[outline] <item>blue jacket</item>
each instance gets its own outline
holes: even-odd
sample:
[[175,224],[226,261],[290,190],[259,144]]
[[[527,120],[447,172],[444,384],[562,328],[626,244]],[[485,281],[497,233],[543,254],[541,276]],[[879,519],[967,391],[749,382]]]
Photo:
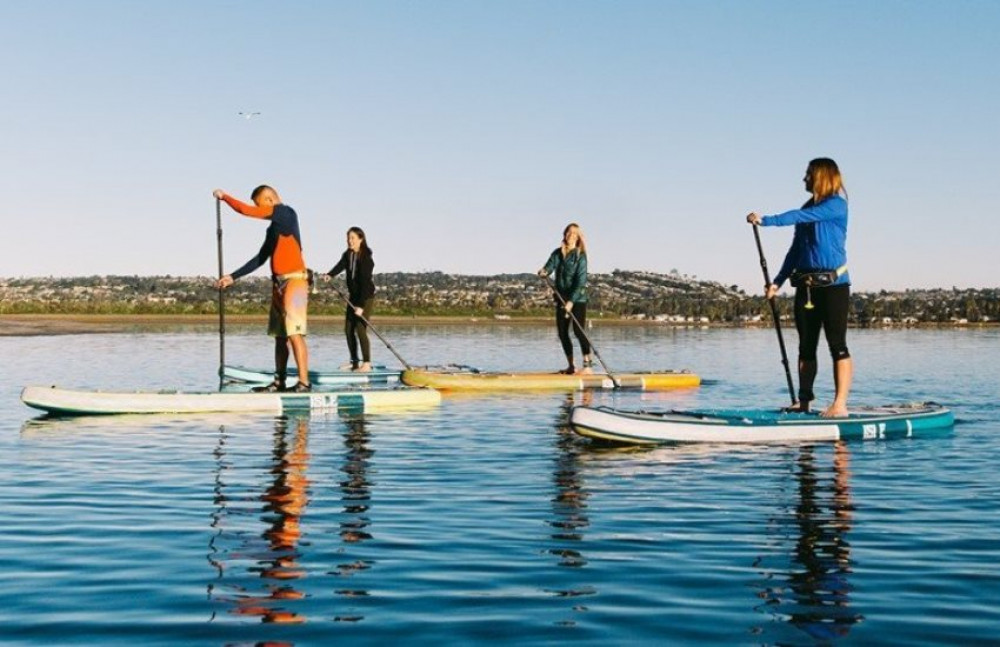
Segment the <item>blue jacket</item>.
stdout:
[[550,256],[544,267],[547,274],[555,272],[555,288],[564,299],[573,303],[587,303],[587,256],[575,248],[563,258],[561,248],[556,248]]
[[[795,271],[800,272],[835,270],[847,264],[846,241],[848,218],[848,203],[842,196],[833,195],[814,205],[808,204],[800,209],[788,211],[780,214],[764,216],[761,220],[761,226],[780,226],[795,225],[792,243],[780,270],[772,281],[780,287]],[[835,281],[835,285],[850,284],[850,274],[846,271]]]

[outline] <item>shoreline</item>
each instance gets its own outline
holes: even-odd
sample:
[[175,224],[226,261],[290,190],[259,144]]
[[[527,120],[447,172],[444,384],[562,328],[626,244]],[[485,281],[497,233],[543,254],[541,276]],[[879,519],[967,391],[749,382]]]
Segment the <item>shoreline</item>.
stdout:
[[[187,326],[218,326],[218,317],[214,315],[143,314],[139,315],[21,314],[0,315],[0,337],[49,336],[54,335],[116,333],[127,332],[137,327],[160,326],[169,328]],[[378,316],[374,323],[381,325],[447,326],[452,325],[543,325],[551,323],[551,317],[518,317],[507,319],[467,316]],[[629,327],[651,326],[677,328],[771,328],[770,321],[747,323],[712,323],[664,322],[630,319],[590,319],[595,323],[604,326]],[[981,323],[928,322],[924,323],[871,326],[886,329],[939,328],[979,328],[996,326],[999,322]],[[226,315],[226,324],[266,326],[268,317],[263,315]],[[339,325],[343,322],[343,315],[310,315],[309,322],[319,327]],[[792,331],[795,325],[790,322],[783,322],[781,327]],[[855,325],[850,328],[861,328]]]

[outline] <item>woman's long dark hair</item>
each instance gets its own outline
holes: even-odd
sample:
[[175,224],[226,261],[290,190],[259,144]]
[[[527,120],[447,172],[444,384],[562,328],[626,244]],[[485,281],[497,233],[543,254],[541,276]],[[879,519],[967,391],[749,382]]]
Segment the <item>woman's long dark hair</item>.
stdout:
[[364,232],[360,227],[353,226],[348,229],[348,234],[353,232],[361,239],[361,243],[359,251],[359,255],[371,257],[372,253],[372,249],[368,245],[366,236]]

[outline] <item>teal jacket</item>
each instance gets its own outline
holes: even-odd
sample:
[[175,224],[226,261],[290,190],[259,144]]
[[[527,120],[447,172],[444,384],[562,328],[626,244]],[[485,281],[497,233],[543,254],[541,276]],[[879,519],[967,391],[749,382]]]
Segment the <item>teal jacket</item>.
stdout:
[[587,258],[585,253],[581,253],[578,249],[574,249],[563,258],[561,247],[553,251],[545,265],[544,269],[547,275],[555,273],[555,286],[557,291],[565,300],[575,303],[587,303]]

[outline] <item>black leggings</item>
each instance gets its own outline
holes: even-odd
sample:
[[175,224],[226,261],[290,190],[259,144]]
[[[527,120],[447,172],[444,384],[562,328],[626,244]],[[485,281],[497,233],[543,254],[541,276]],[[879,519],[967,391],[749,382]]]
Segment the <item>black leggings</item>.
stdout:
[[[362,362],[371,362],[370,346],[367,323],[355,314],[353,307],[347,306],[346,311],[345,324],[344,329],[352,364],[358,365],[358,344],[360,343]],[[371,318],[373,299],[369,299],[359,306],[363,309],[363,316],[366,320]]]
[[[565,307],[561,303],[556,305],[555,312],[558,336],[565,354],[569,359],[573,357],[573,346],[569,334],[569,329],[574,320],[566,315]],[[580,303],[574,302],[571,312],[580,326],[573,324],[574,333],[580,344],[582,354],[586,356],[591,353],[591,348],[586,336],[581,327],[586,325],[586,302]]]
[[806,288],[797,288],[795,296],[794,313],[799,339],[799,359],[803,361],[816,361],[820,330],[824,331],[830,352],[834,362],[851,357],[846,342],[847,323],[850,304],[850,285],[836,285],[820,288],[811,288],[811,300],[814,307],[808,310],[805,306],[810,298]]

